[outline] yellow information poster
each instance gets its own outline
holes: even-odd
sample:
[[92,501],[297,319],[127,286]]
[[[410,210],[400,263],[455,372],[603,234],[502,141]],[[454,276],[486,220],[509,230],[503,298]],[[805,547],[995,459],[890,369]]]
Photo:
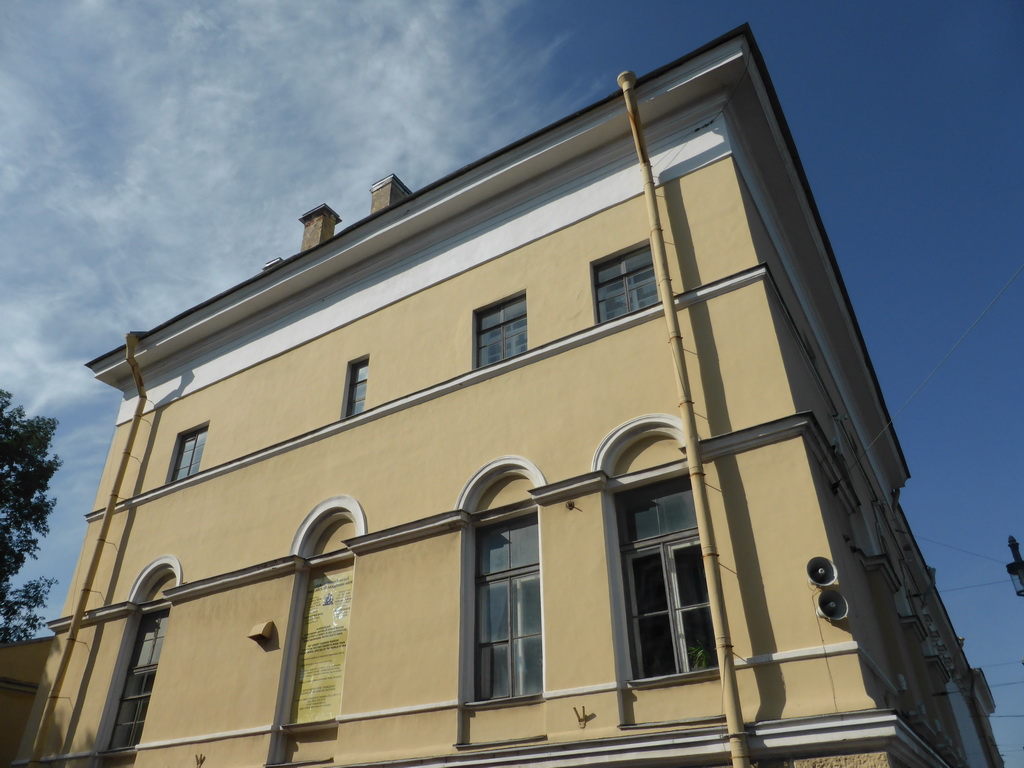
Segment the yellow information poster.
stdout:
[[352,597],[353,573],[351,569],[345,572],[313,578],[307,594],[304,626],[300,646],[291,721],[295,723],[305,723],[333,719],[339,714],[345,665]]

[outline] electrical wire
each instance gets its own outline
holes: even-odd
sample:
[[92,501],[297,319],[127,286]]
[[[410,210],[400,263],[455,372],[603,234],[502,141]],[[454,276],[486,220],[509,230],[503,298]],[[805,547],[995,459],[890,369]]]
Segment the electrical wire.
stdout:
[[920,535],[915,535],[917,539],[930,542],[930,543],[945,547],[962,552],[963,553],[1002,564],[1004,561],[990,556],[984,555],[964,549],[959,547],[934,540]]
[[894,421],[907,407],[936,374],[943,365],[962,343],[1005,292],[1016,279],[1024,269],[1024,263],[1022,263],[980,314],[964,332],[956,342],[900,408],[888,421],[875,437],[864,449],[858,457],[857,462],[858,464],[866,453],[882,436],[892,425]]

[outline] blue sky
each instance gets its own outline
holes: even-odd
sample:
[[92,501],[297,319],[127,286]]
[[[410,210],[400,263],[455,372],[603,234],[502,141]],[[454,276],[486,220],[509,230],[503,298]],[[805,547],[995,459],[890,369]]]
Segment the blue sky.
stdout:
[[60,418],[57,448],[65,463],[51,488],[59,500],[50,536],[25,575],[52,574],[60,579],[46,616],[59,616],[111,434],[118,394],[93,380],[82,363],[120,344],[126,330],[147,329],[258,271],[265,261],[298,251],[302,213],[326,201],[350,224],[367,213],[370,184],[394,171],[414,189],[616,90],[615,75],[627,68],[643,74],[749,21],[767,63],[836,255],[911,469],[902,502],[973,664],[985,668],[999,707],[993,721],[1008,767],[1024,768],[1024,599],[1014,596],[1004,570],[1009,533],[1024,540],[1019,483],[1024,412],[1020,396],[1024,277],[1016,279],[904,410],[903,406],[1024,262],[1023,151],[1024,7],[1017,2],[743,2],[514,0],[501,3],[413,0],[272,2],[268,0],[155,3],[6,0],[0,14],[0,381],[29,411]]

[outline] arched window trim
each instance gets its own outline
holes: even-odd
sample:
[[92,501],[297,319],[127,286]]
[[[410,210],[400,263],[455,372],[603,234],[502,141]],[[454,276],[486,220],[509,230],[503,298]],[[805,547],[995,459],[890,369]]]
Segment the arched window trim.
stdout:
[[149,602],[155,599],[151,592],[154,585],[168,573],[174,574],[174,586],[180,586],[183,582],[183,570],[179,559],[172,555],[164,555],[154,560],[145,567],[140,573],[133,584],[129,592],[128,601],[137,605]]
[[509,476],[525,477],[535,488],[547,485],[547,480],[536,464],[520,456],[506,455],[495,459],[480,467],[465,484],[456,502],[455,509],[463,510],[471,514],[475,513],[482,497],[495,482]]
[[290,554],[301,557],[308,558],[324,530],[334,521],[339,518],[347,519],[355,525],[357,537],[367,534],[367,526],[365,513],[357,500],[347,495],[339,495],[325,500],[316,505],[307,515],[297,529],[290,550]]
[[664,436],[677,442],[682,447],[686,448],[681,422],[678,417],[667,414],[646,414],[632,419],[620,425],[607,434],[598,447],[592,462],[592,471],[603,471],[608,477],[614,477],[616,464],[626,450],[640,440],[654,436]]

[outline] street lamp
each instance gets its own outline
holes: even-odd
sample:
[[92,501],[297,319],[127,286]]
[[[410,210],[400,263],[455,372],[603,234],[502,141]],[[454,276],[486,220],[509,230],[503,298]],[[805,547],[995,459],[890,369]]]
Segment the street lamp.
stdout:
[[1007,572],[1009,573],[1017,595],[1024,597],[1024,560],[1021,559],[1020,546],[1016,539],[1011,535],[1008,541],[1009,547],[1013,556],[1014,560],[1006,565]]

